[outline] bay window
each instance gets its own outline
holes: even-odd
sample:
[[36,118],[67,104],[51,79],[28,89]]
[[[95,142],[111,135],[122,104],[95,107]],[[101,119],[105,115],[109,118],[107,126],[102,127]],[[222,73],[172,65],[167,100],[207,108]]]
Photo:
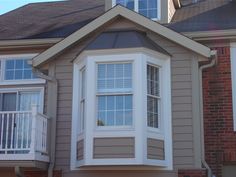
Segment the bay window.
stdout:
[[[113,165],[148,165],[160,167],[164,169],[172,169],[172,163],[171,109],[170,72],[170,57],[153,51],[142,49],[138,52],[131,49],[122,53],[122,49],[113,54],[101,53],[97,55],[91,51],[86,51],[74,61],[73,99],[72,124],[72,168],[76,169],[82,166]],[[81,127],[85,128],[81,132]]]
[[159,20],[160,18],[160,0],[113,0],[113,6],[116,6],[114,5],[119,4],[126,7],[131,10],[133,10],[151,19],[155,20]]

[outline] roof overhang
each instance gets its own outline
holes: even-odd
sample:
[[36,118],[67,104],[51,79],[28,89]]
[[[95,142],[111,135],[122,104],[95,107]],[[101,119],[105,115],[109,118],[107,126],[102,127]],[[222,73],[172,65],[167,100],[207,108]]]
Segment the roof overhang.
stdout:
[[51,46],[61,41],[64,38],[49,38],[47,39],[26,39],[10,40],[0,40],[0,49],[17,48],[27,47],[38,46]]
[[116,18],[120,16],[125,18],[149,30],[158,34],[163,37],[168,39],[194,52],[207,58],[210,58],[213,54],[209,48],[203,45],[198,43],[187,37],[168,28],[139,14],[124,7],[118,5],[108,11],[91,22],[72,34],[37,56],[32,60],[33,67],[37,67],[47,62],[53,58],[61,52],[67,48],[71,46],[92,32]]
[[231,39],[235,40],[236,38],[236,30],[234,29],[231,29],[227,30],[220,30],[204,31],[188,32],[183,32],[184,35],[197,41],[220,40],[228,40],[226,39],[233,40]]

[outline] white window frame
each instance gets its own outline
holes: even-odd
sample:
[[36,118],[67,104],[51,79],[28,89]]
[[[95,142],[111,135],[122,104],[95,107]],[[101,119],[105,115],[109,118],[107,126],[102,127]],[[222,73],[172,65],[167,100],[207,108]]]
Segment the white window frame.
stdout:
[[[143,48],[135,49],[123,49],[91,51],[84,51],[74,62],[73,93],[72,125],[71,150],[71,170],[80,170],[79,166],[108,165],[141,165],[139,164],[155,166],[155,170],[173,170],[173,164],[172,140],[171,95],[171,88],[170,84],[171,80],[170,65],[170,57],[148,49]],[[96,108],[96,96],[97,90],[96,73],[97,63],[110,63],[113,62],[127,62],[132,63],[133,73],[132,83],[133,91],[133,127],[97,127],[97,118],[96,114],[97,110],[92,108]],[[135,158],[121,159],[93,159],[93,138],[102,138],[114,137],[135,137]],[[147,85],[146,70],[149,63],[160,66],[160,93],[162,98],[166,98],[161,101],[161,113],[160,128],[149,129],[147,125],[147,94]],[[90,80],[86,84],[86,95],[85,128],[83,133],[78,134],[78,117],[80,111],[78,107],[79,99],[79,71],[82,66],[86,66],[86,78]],[[147,148],[146,143],[148,137],[165,141],[165,160],[155,160],[147,159]],[[76,156],[76,143],[82,139],[84,140],[84,159],[80,161],[77,161]],[[138,119],[138,117],[143,117],[143,119]]]
[[19,92],[39,92],[40,94],[40,105],[39,112],[43,114],[44,108],[44,98],[45,88],[43,87],[18,87],[14,88],[0,88],[0,93],[17,93],[16,107],[18,108],[19,104],[18,106],[19,102],[18,97]]
[[[161,19],[161,0],[156,0],[157,2],[157,7],[158,5],[157,10],[157,18],[152,18],[152,20],[157,21]],[[134,11],[138,13],[139,13],[139,0],[134,0]],[[112,7],[116,6],[116,0],[112,0]]]
[[29,60],[36,56],[38,54],[18,54],[14,55],[0,55],[1,68],[0,69],[0,85],[13,85],[30,84],[42,84],[47,82],[45,80],[40,78],[30,79],[12,80],[5,80],[5,65],[7,60],[29,59]]
[[230,52],[231,68],[231,73],[232,89],[232,98],[233,114],[233,123],[234,131],[236,131],[236,43],[231,43],[230,48]]

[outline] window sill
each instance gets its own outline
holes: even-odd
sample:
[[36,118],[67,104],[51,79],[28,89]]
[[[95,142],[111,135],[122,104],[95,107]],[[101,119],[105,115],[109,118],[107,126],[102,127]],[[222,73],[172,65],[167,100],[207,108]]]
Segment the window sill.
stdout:
[[46,82],[46,80],[40,79],[34,79],[30,80],[15,80],[9,81],[3,80],[5,81],[0,82],[0,86],[7,85],[23,85],[38,84],[45,84]]

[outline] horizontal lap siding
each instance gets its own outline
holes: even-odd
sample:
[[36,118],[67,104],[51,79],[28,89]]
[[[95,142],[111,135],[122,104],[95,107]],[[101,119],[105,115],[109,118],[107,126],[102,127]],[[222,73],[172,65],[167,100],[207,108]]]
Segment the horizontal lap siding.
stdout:
[[147,141],[147,158],[150,159],[160,160],[164,160],[165,158],[164,151],[165,153],[164,146],[164,141],[160,140],[159,140],[148,138]]
[[158,36],[150,34],[150,38],[155,41],[161,46],[168,52],[172,55],[171,64],[172,83],[171,81],[172,89],[172,107],[173,141],[174,169],[181,168],[194,168],[194,162],[193,129],[192,110],[192,71],[191,73],[192,67],[192,52],[188,51],[181,47]]
[[132,138],[95,138],[94,141],[94,149],[93,156],[95,159],[104,158],[134,158],[135,150],[134,145],[135,143],[134,138],[130,137]]
[[[56,74],[55,74],[58,81],[58,98],[57,121],[57,125],[56,148],[56,157],[55,168],[58,170],[62,170],[64,174],[65,171],[69,172],[70,166],[70,161],[71,139],[71,130],[72,124],[71,126],[72,116],[72,91],[73,83],[72,85],[73,75],[73,65],[71,61],[71,60],[75,58],[78,52],[80,47],[74,47],[66,52],[58,58],[54,60],[56,63],[56,68],[55,70]],[[81,158],[81,156],[78,157]]]

